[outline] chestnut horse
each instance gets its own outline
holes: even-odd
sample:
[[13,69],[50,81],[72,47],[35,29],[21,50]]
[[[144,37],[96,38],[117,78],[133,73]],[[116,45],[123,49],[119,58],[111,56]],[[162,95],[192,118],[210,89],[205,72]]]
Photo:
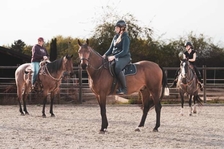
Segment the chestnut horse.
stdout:
[[[183,115],[184,97],[185,92],[186,94],[190,95],[189,102],[189,116],[192,116],[192,113],[196,113],[196,100],[199,105],[203,104],[202,103],[202,101],[198,94],[199,89],[198,82],[196,74],[192,65],[190,65],[189,61],[186,59],[182,59],[180,65],[180,73],[178,77],[177,88],[178,86],[180,96],[181,98],[181,113],[179,114]],[[192,107],[192,96],[193,98],[194,106],[194,110]]]
[[[140,61],[135,64],[138,72],[134,75],[130,75],[126,76],[127,88],[127,94],[131,94],[135,92],[140,92],[141,98],[143,105],[143,114],[140,123],[136,129],[136,131],[140,131],[139,127],[143,127],[144,126],[148,111],[151,107],[155,106],[156,116],[156,124],[153,131],[157,131],[160,126],[161,101],[163,96],[164,90],[167,84],[166,80],[166,76],[164,72],[160,66],[153,62],[147,61]],[[102,122],[101,126],[100,133],[105,133],[108,126],[108,122],[106,114],[106,97],[110,94],[113,78],[108,69],[109,65],[108,61],[102,57],[99,53],[92,49],[89,45],[88,38],[85,44],[81,44],[78,39],[79,48],[78,52],[80,60],[81,67],[87,71],[88,75],[88,79],[89,85],[91,89],[95,95],[100,107]],[[112,94],[116,94],[114,90]],[[118,86],[116,84],[116,89]]]
[[[43,66],[37,77],[37,81],[41,82],[43,99],[43,104],[42,117],[46,117],[45,111],[45,107],[47,100],[47,96],[49,92],[51,96],[50,113],[52,117],[54,116],[53,109],[53,103],[55,94],[59,91],[59,88],[61,81],[62,76],[65,71],[72,73],[73,71],[73,67],[72,56],[67,55],[62,58],[56,60]],[[19,105],[19,110],[21,114],[21,115],[28,114],[29,114],[26,107],[26,103],[27,95],[31,92],[31,88],[32,68],[30,63],[26,63],[21,65],[16,69],[15,74],[15,80],[17,88],[17,93]],[[23,103],[23,109],[22,111],[21,100]]]

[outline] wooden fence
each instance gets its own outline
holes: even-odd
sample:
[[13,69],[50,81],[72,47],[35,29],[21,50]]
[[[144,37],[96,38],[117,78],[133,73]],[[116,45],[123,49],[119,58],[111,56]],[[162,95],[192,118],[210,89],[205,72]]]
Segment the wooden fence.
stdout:
[[[74,67],[75,75],[74,77],[70,78],[63,79],[60,88],[60,98],[69,98],[73,99],[75,98],[77,102],[82,103],[85,99],[90,98],[95,98],[90,90],[88,86],[88,82],[87,75],[86,71],[82,70],[81,67]],[[203,98],[204,102],[206,102],[207,98],[212,97],[217,98],[219,99],[224,97],[224,67],[208,67],[204,66],[199,68],[198,68],[202,74],[203,78],[204,86],[204,90],[200,94]],[[12,95],[16,96],[16,89],[12,92],[8,91],[6,91],[10,86],[14,86],[15,88],[15,82],[14,77],[0,77],[0,91],[1,89],[0,95],[5,96]],[[168,77],[168,84],[171,84],[174,78],[174,74],[178,67],[164,67],[164,71],[165,70]],[[8,69],[12,69],[17,70],[15,69],[19,66],[0,66],[0,71],[3,71]],[[178,95],[177,89],[170,89],[170,96],[175,96],[173,97],[178,98],[179,94]],[[209,75],[208,74],[213,76],[212,78],[206,77]],[[217,78],[217,75],[218,73],[218,76],[222,76],[222,78]]]

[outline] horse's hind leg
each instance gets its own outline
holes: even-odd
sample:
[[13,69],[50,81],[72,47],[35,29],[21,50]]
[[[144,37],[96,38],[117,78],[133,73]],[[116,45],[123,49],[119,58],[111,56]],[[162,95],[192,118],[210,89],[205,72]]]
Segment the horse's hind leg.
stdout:
[[162,105],[161,104],[159,96],[154,96],[154,100],[156,115],[156,124],[153,130],[154,132],[158,132],[158,128],[160,127],[160,118]]
[[22,108],[21,101],[22,97],[23,99],[22,86],[17,86],[17,94],[18,98],[16,99],[18,99],[19,107],[19,112],[22,114],[20,115],[24,115]]
[[143,106],[143,112],[141,120],[139,126],[134,130],[136,131],[140,131],[139,127],[144,127],[145,122],[149,109],[154,106],[153,100],[151,99],[150,98],[150,93],[146,90],[148,89],[143,89],[145,90],[141,90],[140,93]]
[[55,117],[54,113],[53,112],[53,104],[55,95],[53,91],[50,95],[51,97],[50,111],[51,117]]
[[23,98],[23,107],[25,114],[29,114],[27,110],[26,103],[27,98],[28,94],[29,93],[24,93]]
[[23,115],[24,115],[22,108],[21,101],[19,100],[23,97],[19,97],[17,98],[18,100],[19,106],[19,110],[22,116]]

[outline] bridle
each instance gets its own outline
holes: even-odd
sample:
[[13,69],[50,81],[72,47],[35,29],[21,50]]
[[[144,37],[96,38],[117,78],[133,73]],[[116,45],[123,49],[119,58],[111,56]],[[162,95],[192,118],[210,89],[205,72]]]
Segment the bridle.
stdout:
[[91,49],[89,49],[90,52],[88,53],[90,53],[88,58],[83,57],[79,59],[82,60],[86,60],[88,63],[87,67],[90,66],[88,67],[94,69],[92,70],[97,70],[97,71],[104,67],[107,62],[108,64],[108,61],[105,62],[103,58],[102,57],[102,62],[100,66],[97,68],[90,64],[90,60],[89,59],[91,55],[92,52],[95,52]]

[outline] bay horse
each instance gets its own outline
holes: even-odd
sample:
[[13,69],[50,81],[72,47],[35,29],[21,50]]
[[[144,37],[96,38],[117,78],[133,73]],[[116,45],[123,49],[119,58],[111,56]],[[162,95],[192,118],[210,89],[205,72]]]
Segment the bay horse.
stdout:
[[[189,116],[192,116],[192,113],[197,113],[196,108],[196,102],[201,105],[202,103],[202,101],[198,94],[199,89],[198,83],[197,76],[192,65],[189,63],[188,59],[182,59],[180,65],[180,73],[178,77],[177,85],[179,92],[181,100],[181,113],[179,114],[183,115],[184,97],[184,95],[185,93],[190,96],[189,99]],[[192,98],[193,96],[194,108],[192,108],[192,107]]]
[[[39,81],[41,83],[42,89],[43,104],[42,117],[46,117],[45,111],[45,107],[47,100],[47,96],[49,92],[50,94],[51,99],[50,108],[50,113],[53,118],[55,116],[53,112],[53,103],[55,94],[58,93],[62,77],[64,72],[73,73],[73,65],[72,56],[67,55],[50,63],[45,64],[39,72],[37,76],[37,81],[35,82]],[[32,72],[33,74],[31,63],[24,63],[17,68],[15,72],[15,80],[17,88],[17,96],[19,104],[19,110],[21,114],[22,115],[29,114],[28,110],[27,112],[26,102],[28,94],[31,92],[31,84]],[[23,110],[22,107],[21,102],[23,102]]]
[[[148,112],[151,107],[155,106],[156,116],[156,124],[153,131],[157,132],[160,126],[161,104],[161,99],[163,98],[164,90],[167,85],[166,76],[162,68],[157,64],[153,62],[149,61],[140,61],[135,63],[137,69],[137,73],[133,75],[126,76],[127,88],[127,94],[131,94],[135,92],[140,92],[142,102],[143,106],[143,114],[140,123],[134,131],[140,131],[140,127],[144,127],[145,122]],[[100,133],[105,133],[108,126],[108,122],[106,114],[106,98],[109,94],[115,94],[115,90],[111,93],[111,88],[113,81],[113,77],[110,73],[108,68],[110,63],[105,59],[97,52],[89,46],[89,41],[87,38],[86,43],[82,44],[78,39],[79,50],[78,51],[79,57],[81,61],[80,64],[82,69],[86,69],[88,76],[89,87],[90,87],[92,91],[95,95],[100,107],[100,110],[102,122],[101,126]],[[116,84],[116,88],[119,86]]]

